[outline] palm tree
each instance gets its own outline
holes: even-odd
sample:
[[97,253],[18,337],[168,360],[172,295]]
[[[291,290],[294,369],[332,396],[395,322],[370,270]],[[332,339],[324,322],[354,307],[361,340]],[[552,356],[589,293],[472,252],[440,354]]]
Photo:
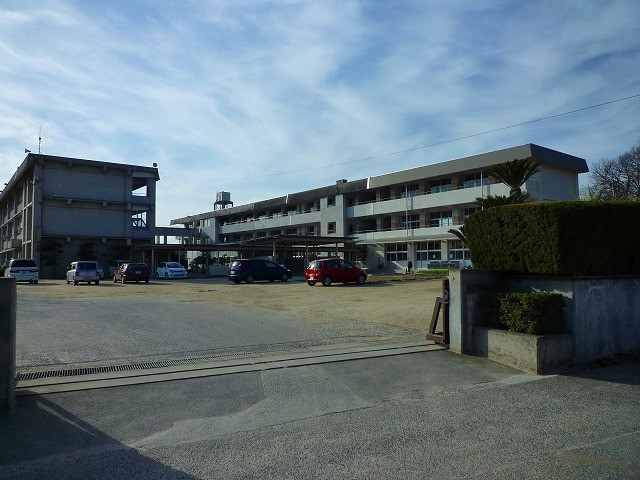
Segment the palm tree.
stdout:
[[540,171],[541,161],[530,157],[525,159],[516,159],[488,168],[485,173],[496,178],[506,185],[510,187],[510,196],[517,194],[522,194],[521,187],[529,178]]
[[508,205],[513,204],[521,203],[525,203],[530,197],[529,193],[520,192],[516,192],[509,195],[510,196],[496,195],[490,195],[486,197],[477,197],[475,201],[476,204],[484,209],[489,208],[496,206]]

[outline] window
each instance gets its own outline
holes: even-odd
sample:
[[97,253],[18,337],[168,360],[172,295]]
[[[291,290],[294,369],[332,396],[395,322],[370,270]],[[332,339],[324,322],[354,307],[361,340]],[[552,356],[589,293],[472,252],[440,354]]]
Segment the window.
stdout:
[[437,193],[449,191],[451,190],[451,178],[445,178],[441,179],[435,180],[429,182],[429,193]]
[[335,197],[333,196],[327,198],[327,206],[334,206],[335,204]]
[[385,247],[386,257],[387,261],[406,261],[408,257],[407,252],[407,243],[392,243],[390,244],[386,244]]
[[410,184],[412,185],[407,185],[400,193],[400,198],[413,197],[419,195],[420,195],[419,185],[417,184]]
[[429,219],[429,227],[438,227],[453,226],[453,220],[452,213],[451,209],[446,211],[432,212],[431,211]]
[[420,228],[420,218],[419,214],[414,214],[402,217],[401,224],[401,229],[413,229]]
[[449,252],[449,260],[469,260],[469,250],[466,248],[464,246],[460,240],[456,240],[451,242]]
[[425,261],[429,260],[433,260],[437,261],[442,259],[441,245],[441,241],[430,241],[428,242],[419,242],[417,245],[417,260]]
[[296,235],[297,233],[297,229],[295,228],[290,228],[286,229],[286,234],[289,235]]
[[472,208],[467,208],[463,209],[463,219],[465,220],[472,214],[478,211],[482,210],[482,208],[480,207],[470,207]]
[[146,213],[148,212],[138,212],[132,216],[133,223],[133,227],[136,228],[146,228],[147,224],[146,223]]
[[482,185],[486,185],[488,183],[487,178],[482,178],[482,173],[480,172],[473,173],[464,175],[463,188],[471,188],[478,187]]
[[336,231],[336,222],[328,222],[327,226],[327,230],[329,234],[337,232]]

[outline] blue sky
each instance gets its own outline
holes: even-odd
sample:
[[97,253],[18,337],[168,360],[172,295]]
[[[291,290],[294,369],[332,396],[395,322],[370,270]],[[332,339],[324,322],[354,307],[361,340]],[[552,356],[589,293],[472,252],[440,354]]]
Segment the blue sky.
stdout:
[[138,1],[54,1],[6,0],[0,4],[0,175],[7,180],[24,157],[24,148],[38,151],[38,131],[42,129],[42,153],[159,167],[157,224],[168,225],[171,219],[212,210],[216,191],[229,191],[236,205],[333,184],[339,178],[357,179],[531,142],[585,158],[590,163],[625,152],[640,139],[640,97],[483,135],[476,134],[640,94],[640,4],[637,0],[479,1],[226,0]]

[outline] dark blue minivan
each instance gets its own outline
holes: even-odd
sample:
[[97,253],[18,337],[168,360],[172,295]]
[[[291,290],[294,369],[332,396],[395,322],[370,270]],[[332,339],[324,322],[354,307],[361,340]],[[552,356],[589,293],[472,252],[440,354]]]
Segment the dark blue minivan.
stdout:
[[276,280],[286,282],[293,276],[289,269],[285,268],[270,260],[262,259],[239,259],[233,262],[228,272],[228,280],[237,284],[243,281],[249,284],[255,281],[267,280],[272,282]]

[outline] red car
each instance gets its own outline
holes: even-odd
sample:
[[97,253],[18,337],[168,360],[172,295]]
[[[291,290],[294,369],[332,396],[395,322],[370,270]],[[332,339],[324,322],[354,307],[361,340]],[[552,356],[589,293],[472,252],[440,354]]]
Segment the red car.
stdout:
[[136,263],[132,262],[122,264],[118,269],[114,271],[113,282],[116,283],[120,280],[122,284],[133,281],[137,282],[143,281],[149,284],[150,274],[150,268],[144,263]]
[[339,282],[344,283],[351,282],[355,282],[359,284],[364,284],[367,278],[367,273],[363,270],[342,259],[333,257],[332,258],[318,259],[311,262],[307,268],[305,278],[309,286],[314,286],[316,282],[320,282],[325,286],[329,286],[334,282]]

